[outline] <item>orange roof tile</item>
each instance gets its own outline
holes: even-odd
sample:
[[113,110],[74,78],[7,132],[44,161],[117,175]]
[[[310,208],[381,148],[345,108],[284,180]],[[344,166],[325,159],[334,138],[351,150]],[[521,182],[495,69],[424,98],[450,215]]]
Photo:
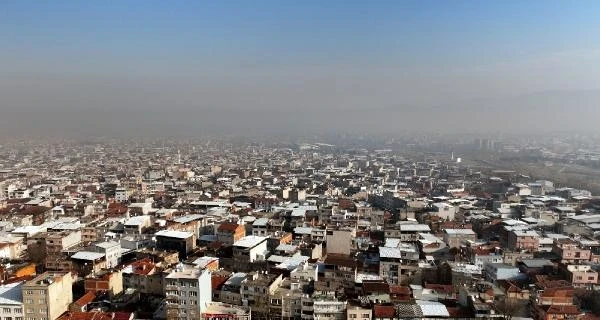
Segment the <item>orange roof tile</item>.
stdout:
[[96,297],[95,293],[91,291],[89,291],[76,301],[73,303],[79,306],[84,306],[92,302]]
[[239,227],[243,227],[242,226],[236,223],[231,223],[227,222],[221,224],[218,229],[219,232],[235,232]]
[[378,318],[392,318],[396,316],[396,311],[394,307],[392,306],[375,305],[374,308],[374,316]]

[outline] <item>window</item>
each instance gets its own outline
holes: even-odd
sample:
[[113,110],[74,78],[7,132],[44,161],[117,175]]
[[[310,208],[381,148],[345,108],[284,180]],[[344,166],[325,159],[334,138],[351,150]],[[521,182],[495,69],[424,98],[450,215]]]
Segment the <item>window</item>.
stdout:
[[355,314],[351,314],[350,313],[349,318],[353,319],[357,318],[357,315]]
[[370,318],[370,314],[369,313],[365,313],[361,315],[363,316],[361,317],[366,318]]
[[197,296],[197,292],[193,291],[191,291],[190,293],[189,291],[189,296],[193,297]]
[[10,314],[11,313],[11,309],[9,308],[3,308],[3,312],[5,313],[9,313]]
[[4,320],[12,320],[12,317],[4,317]]
[[27,310],[27,313],[34,313],[34,312],[33,308],[27,308],[26,312]]
[[15,308],[14,311],[14,313],[22,314],[23,310],[22,312],[22,308]]
[[595,280],[595,277],[594,276],[590,276],[589,275],[588,280]]
[[28,295],[32,295],[33,294],[33,290],[26,290],[25,294],[26,293]]

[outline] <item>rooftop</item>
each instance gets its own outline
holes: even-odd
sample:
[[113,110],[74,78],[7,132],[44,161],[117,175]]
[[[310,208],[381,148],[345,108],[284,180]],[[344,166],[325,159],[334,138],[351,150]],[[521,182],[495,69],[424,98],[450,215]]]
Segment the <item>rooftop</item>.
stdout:
[[246,236],[243,238],[235,242],[234,245],[236,247],[248,248],[252,248],[267,240],[267,237],[256,236],[250,235],[251,236]]
[[18,283],[13,283],[0,286],[0,305],[22,305],[23,303],[22,288],[25,282],[16,282]]
[[72,259],[83,260],[94,261],[105,257],[104,253],[93,252],[89,251],[80,251],[71,256]]
[[186,239],[192,237],[193,237],[193,233],[189,232],[180,231],[168,230],[162,230],[156,233],[155,232],[155,236],[160,237],[168,237],[173,238]]

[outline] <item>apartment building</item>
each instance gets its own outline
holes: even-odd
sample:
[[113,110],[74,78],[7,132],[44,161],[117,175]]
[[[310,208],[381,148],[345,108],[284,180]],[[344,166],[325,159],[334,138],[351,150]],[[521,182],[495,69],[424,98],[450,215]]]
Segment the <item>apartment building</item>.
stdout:
[[242,303],[243,305],[251,308],[255,316],[261,316],[266,317],[269,313],[269,304],[270,302],[269,297],[273,294],[275,290],[283,280],[282,275],[277,276],[273,275],[253,272],[255,273],[248,274],[241,284],[240,292],[242,297]]
[[347,303],[346,301],[324,300],[315,300],[313,303],[313,309],[314,313],[313,318],[315,320],[341,320],[346,319],[346,307]]
[[371,320],[372,318],[372,312],[371,308],[356,305],[352,306],[348,306],[346,311],[347,315],[347,319],[366,320]]
[[86,292],[91,292],[96,293],[103,292],[107,292],[111,295],[117,295],[123,291],[123,274],[121,270],[110,271],[108,270],[103,270],[96,274],[92,275],[85,278],[84,283],[84,287]]
[[575,288],[585,288],[592,289],[593,287],[598,285],[598,280],[599,276],[597,271],[593,270],[590,265],[562,265],[560,269],[565,276],[568,281],[570,281]]
[[190,214],[175,218],[171,221],[168,222],[167,229],[177,231],[189,232],[193,233],[196,238],[201,237],[200,229],[205,226],[204,216],[199,214]]
[[508,235],[508,248],[513,248],[517,250],[521,250],[533,252],[537,251],[539,247],[540,243],[540,235],[536,231],[530,230],[512,230]]
[[167,230],[161,230],[155,234],[156,240],[156,244],[157,248],[169,251],[169,250],[178,252],[180,258],[184,259],[187,257],[188,253],[195,249],[196,245],[196,238],[194,234],[190,232]]
[[240,270],[247,270],[249,264],[258,261],[264,261],[268,252],[267,247],[267,237],[251,236],[247,236],[235,242],[233,246],[233,253],[234,265]]
[[246,230],[244,226],[236,223],[226,222],[219,225],[217,229],[217,241],[218,241],[225,245],[232,245],[236,242],[243,238],[246,234]]
[[555,240],[554,245],[552,251],[558,255],[561,259],[561,263],[570,264],[579,264],[585,261],[589,261],[591,257],[591,250],[585,248],[581,248],[578,243],[571,239],[568,238],[564,239],[559,239]]
[[476,233],[471,229],[444,229],[443,238],[444,242],[446,243],[448,247],[453,248],[458,248],[466,242],[470,240],[474,242],[477,238]]
[[25,282],[17,282],[0,286],[0,319],[7,319],[22,320],[24,319],[23,308],[23,299],[22,288]]
[[132,217],[125,221],[124,226],[124,232],[127,234],[141,234],[148,228],[152,226],[153,221],[152,216],[146,215],[136,216]]
[[144,294],[151,294],[158,295],[164,293],[164,280],[159,268],[156,265],[150,258],[145,258],[136,261],[130,264],[123,269],[123,284],[124,288],[133,288]]
[[419,258],[419,251],[416,245],[411,243],[398,243],[398,247],[379,247],[379,275],[389,283],[392,284],[399,284],[405,279],[402,277],[411,275],[417,269],[417,265]]
[[22,292],[25,315],[25,319],[32,320],[55,320],[68,310],[69,305],[73,302],[73,296],[72,292],[73,278],[71,272],[46,272],[25,283],[22,287]]
[[259,236],[265,236],[269,235],[269,227],[268,222],[269,224],[269,219],[267,218],[260,218],[255,220],[252,224],[252,235]]
[[212,301],[212,294],[211,275],[209,271],[200,269],[187,265],[180,264],[166,276],[164,282],[167,301],[167,320],[176,320],[196,319],[200,318],[200,314],[207,309],[208,303]]
[[122,249],[120,243],[115,241],[106,241],[94,244],[94,251],[101,253],[104,253],[106,261],[106,268],[112,268],[117,266],[120,262],[122,253]]
[[502,263],[489,263],[484,266],[483,272],[485,277],[488,281],[493,282],[499,280],[512,280],[521,278],[523,276],[518,268]]
[[225,319],[232,320],[251,320],[251,312],[249,309],[238,306],[223,303],[215,302],[210,302],[206,310],[202,312],[201,317],[202,320],[221,320]]

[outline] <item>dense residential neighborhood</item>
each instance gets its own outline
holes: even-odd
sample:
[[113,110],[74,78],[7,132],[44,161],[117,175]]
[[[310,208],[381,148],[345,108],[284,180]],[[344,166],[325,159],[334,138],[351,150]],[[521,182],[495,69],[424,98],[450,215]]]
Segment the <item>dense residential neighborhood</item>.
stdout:
[[8,143],[0,148],[0,255],[1,259],[0,312],[1,320],[112,319],[375,319],[599,319],[600,297],[595,291],[600,287],[600,202],[590,191],[513,171],[482,166],[452,153],[414,152],[410,154],[385,149],[341,148],[323,142],[288,146],[224,141],[190,145],[157,143],[77,143],[64,141],[32,145]]

